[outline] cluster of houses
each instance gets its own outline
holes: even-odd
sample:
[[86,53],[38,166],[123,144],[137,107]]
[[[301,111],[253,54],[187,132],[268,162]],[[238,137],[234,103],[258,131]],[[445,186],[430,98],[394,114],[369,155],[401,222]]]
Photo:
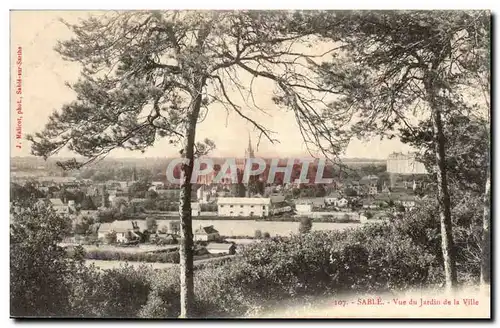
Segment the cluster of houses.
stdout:
[[[389,187],[384,183],[382,184],[378,183],[378,177],[374,176],[366,176],[362,180],[349,183],[343,186],[343,189],[333,191],[324,197],[306,198],[300,198],[295,201],[295,210],[298,215],[309,215],[317,210],[334,209],[339,211],[358,210],[380,210],[397,205],[404,207],[405,211],[410,211],[421,201],[427,198],[427,195],[417,194],[415,192],[417,188],[421,188],[422,184],[419,184],[415,181],[411,182],[405,181],[399,185]],[[347,192],[350,188],[351,192]]]
[[[149,241],[157,243],[161,241],[171,244],[177,244],[180,232],[180,221],[176,220],[169,220],[167,225],[153,228],[148,228],[147,224],[145,220],[126,220],[122,221],[116,221],[109,223],[101,223],[96,224],[97,239],[102,243],[107,243],[111,242],[119,244],[125,244],[145,242],[144,236],[148,236]],[[220,254],[224,253],[231,254],[235,254],[236,246],[234,243],[224,243],[219,233],[212,224],[208,226],[201,226],[195,230],[193,238],[195,242],[205,242],[207,251],[212,254]],[[114,236],[113,242],[109,238],[110,234]]]

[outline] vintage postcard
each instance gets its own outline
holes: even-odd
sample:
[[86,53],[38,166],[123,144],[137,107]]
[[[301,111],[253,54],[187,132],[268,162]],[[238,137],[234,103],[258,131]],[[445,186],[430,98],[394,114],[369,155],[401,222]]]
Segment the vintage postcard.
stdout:
[[491,247],[490,85],[491,13],[487,11],[358,11],[295,10],[229,11],[203,10],[107,11],[12,11],[10,15],[10,120],[10,313],[13,318],[364,318],[463,318],[490,319]]

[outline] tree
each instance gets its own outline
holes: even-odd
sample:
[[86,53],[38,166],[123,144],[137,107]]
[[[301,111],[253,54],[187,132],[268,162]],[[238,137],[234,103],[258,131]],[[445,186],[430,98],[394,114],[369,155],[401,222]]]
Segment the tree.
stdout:
[[395,211],[401,213],[405,212],[406,210],[406,208],[401,204],[396,204],[395,207]]
[[[32,153],[47,158],[65,147],[87,158],[83,163],[73,160],[60,163],[63,169],[77,168],[101,158],[116,148],[143,151],[154,144],[157,139],[164,138],[172,145],[181,148],[179,152],[183,158],[180,201],[181,225],[180,255],[181,281],[181,317],[190,317],[193,311],[193,238],[191,216],[191,178],[195,158],[211,151],[215,146],[210,140],[196,141],[196,127],[210,108],[216,105],[234,113],[251,123],[259,133],[259,140],[263,137],[272,142],[276,140],[269,129],[245,114],[242,109],[260,109],[253,97],[253,83],[255,79],[267,80],[276,87],[272,101],[295,112],[300,132],[309,150],[315,146],[320,152],[336,158],[341,150],[342,137],[332,132],[313,104],[322,103],[326,95],[334,93],[331,88],[324,88],[314,80],[313,60],[326,55],[311,45],[318,40],[312,30],[294,31],[290,27],[295,25],[295,13],[283,11],[268,12],[256,11],[153,11],[130,11],[109,13],[93,16],[76,24],[66,24],[75,37],[59,43],[56,49],[66,60],[77,62],[82,65],[82,76],[71,87],[77,95],[77,100],[64,105],[61,112],[54,113],[43,131],[27,138],[32,142]],[[330,44],[328,53],[337,46]]]
[[[384,136],[393,137],[394,126],[411,126],[408,116],[414,111],[427,112],[432,119],[432,143],[436,172],[444,267],[447,289],[457,285],[456,262],[452,230],[443,116],[471,107],[462,95],[468,91],[463,86],[476,79],[477,69],[481,64],[476,53],[488,52],[484,45],[489,43],[490,18],[488,12],[422,11],[417,12],[346,12],[335,14],[336,18],[348,18],[344,29],[325,29],[324,34],[345,45],[342,54],[337,54],[333,61],[318,67],[324,74],[324,80],[327,85],[340,86],[341,96],[330,105],[331,111],[328,115],[334,119],[336,133],[366,137],[373,133]],[[351,121],[353,115],[357,116],[356,122]],[[346,127],[346,121],[351,125]]]
[[308,217],[304,217],[300,219],[299,232],[301,234],[305,234],[310,232],[312,228],[312,219]]
[[146,180],[142,180],[134,183],[129,187],[128,191],[130,196],[137,198],[145,198],[147,193],[150,186],[150,181]]
[[68,258],[64,249],[58,245],[70,229],[67,220],[57,214],[50,207],[42,206],[36,206],[30,199],[19,202],[15,202],[14,206],[18,206],[24,210],[11,212],[12,218],[10,226],[10,303],[12,316],[51,316],[64,315],[67,307],[67,299],[69,292],[69,286],[64,283],[65,277],[73,272],[76,265],[81,262]]
[[43,193],[39,190],[34,187],[32,183],[27,183],[23,186],[20,185],[16,183],[11,182],[10,187],[10,196],[11,200],[20,200],[34,198],[32,199],[40,198],[44,197]]
[[81,210],[95,210],[97,209],[91,197],[87,195],[87,196],[84,197],[82,202],[81,203]]
[[264,232],[263,235],[264,240],[265,239],[269,239],[270,237],[270,233],[268,232]]
[[105,242],[108,244],[113,244],[117,242],[117,237],[116,232],[112,231],[105,235]]
[[[456,185],[457,189],[468,190],[481,194],[483,193],[488,169],[488,157],[484,155],[488,153],[489,145],[489,123],[486,119],[458,113],[449,116],[445,118],[445,127],[444,132],[447,154],[446,163],[449,185]],[[419,160],[425,165],[428,172],[435,174],[435,162],[433,157],[432,140],[432,123],[428,120],[423,120],[418,126],[411,129],[407,128],[401,129],[401,141],[410,145],[420,150],[420,154]]]
[[156,200],[158,197],[158,195],[156,191],[152,190],[148,190],[145,195],[145,198],[149,200]]
[[86,196],[85,193],[80,190],[79,190],[74,193],[74,199],[76,204],[81,204]]
[[156,232],[158,225],[157,227],[157,223],[156,219],[149,217],[146,220],[147,227],[148,231],[150,231],[152,233]]
[[356,197],[357,195],[357,191],[351,188],[346,188],[344,192],[346,196],[351,197]]
[[260,230],[255,230],[254,237],[257,239],[262,239],[262,231]]

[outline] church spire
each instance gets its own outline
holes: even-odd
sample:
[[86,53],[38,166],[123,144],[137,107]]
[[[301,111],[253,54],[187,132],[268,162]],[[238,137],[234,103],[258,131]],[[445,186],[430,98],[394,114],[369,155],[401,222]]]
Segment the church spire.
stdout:
[[248,139],[248,147],[246,151],[245,152],[245,156],[248,158],[253,158],[254,156],[254,152],[252,146],[251,138],[249,132]]

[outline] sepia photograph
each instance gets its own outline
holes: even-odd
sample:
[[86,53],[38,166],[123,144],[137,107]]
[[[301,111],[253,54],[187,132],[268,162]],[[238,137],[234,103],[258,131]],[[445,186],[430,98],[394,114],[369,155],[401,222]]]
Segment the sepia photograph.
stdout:
[[10,10],[10,81],[10,318],[150,319],[223,318],[254,319],[491,319],[491,70],[492,12],[488,10],[187,10]]

